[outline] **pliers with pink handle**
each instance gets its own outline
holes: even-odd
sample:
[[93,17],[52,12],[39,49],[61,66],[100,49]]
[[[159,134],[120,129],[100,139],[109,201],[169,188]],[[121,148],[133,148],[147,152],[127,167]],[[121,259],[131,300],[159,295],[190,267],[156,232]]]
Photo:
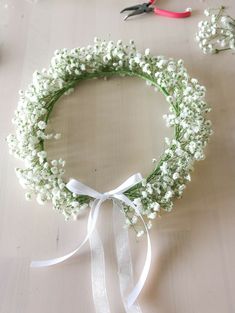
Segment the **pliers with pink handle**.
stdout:
[[191,9],[189,8],[187,9],[183,12],[174,12],[166,10],[159,9],[158,7],[154,6],[153,5],[155,1],[156,0],[149,0],[149,2],[125,8],[119,13],[122,13],[126,11],[132,11],[131,13],[126,16],[125,16],[124,20],[132,16],[138,15],[144,13],[154,12],[154,14],[172,18],[185,18],[191,16]]

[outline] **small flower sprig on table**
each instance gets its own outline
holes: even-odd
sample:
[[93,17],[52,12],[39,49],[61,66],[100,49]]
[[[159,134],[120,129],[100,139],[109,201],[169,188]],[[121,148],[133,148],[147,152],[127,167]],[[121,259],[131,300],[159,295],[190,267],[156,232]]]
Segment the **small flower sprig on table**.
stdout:
[[204,11],[205,16],[209,17],[211,19],[204,21],[200,21],[198,25],[199,29],[198,33],[196,35],[196,39],[199,44],[199,46],[202,50],[204,54],[213,54],[218,53],[222,51],[229,50],[235,50],[235,19],[225,13],[225,7],[221,6],[220,8],[214,8],[216,9],[209,8]]

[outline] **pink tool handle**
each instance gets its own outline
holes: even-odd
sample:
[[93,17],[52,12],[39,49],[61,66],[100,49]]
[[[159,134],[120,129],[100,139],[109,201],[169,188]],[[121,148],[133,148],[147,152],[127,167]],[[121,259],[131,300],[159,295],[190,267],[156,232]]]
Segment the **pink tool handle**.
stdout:
[[154,13],[157,15],[159,15],[171,18],[186,18],[190,16],[191,16],[191,12],[190,10],[182,12],[174,12],[166,10],[158,9],[160,8],[155,7],[154,9]]
[[[184,12],[174,12],[166,10],[158,9],[160,8],[155,7],[154,9],[154,13],[157,15],[159,15],[171,18],[186,18],[190,16],[191,16],[191,10],[187,10]],[[152,6],[154,4],[155,0],[149,0],[149,2]]]

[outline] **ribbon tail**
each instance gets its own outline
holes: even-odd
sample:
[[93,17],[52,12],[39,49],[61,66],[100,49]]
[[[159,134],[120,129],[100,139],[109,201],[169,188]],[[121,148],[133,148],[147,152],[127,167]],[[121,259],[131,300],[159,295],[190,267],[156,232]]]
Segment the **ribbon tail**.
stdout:
[[138,209],[128,197],[123,194],[119,194],[121,195],[115,195],[115,198],[119,200],[132,207],[135,211],[137,215],[140,219],[142,223],[146,233],[147,237],[147,252],[143,269],[139,278],[139,279],[133,289],[129,295],[127,299],[127,305],[129,309],[132,305],[133,305],[144,286],[145,283],[150,269],[151,261],[151,253],[152,255],[151,248],[151,244],[149,232],[146,224],[141,214]]
[[97,200],[95,200],[90,211],[88,221],[88,230],[86,235],[84,239],[80,245],[73,251],[63,256],[58,258],[48,259],[46,260],[32,261],[30,265],[31,268],[35,268],[46,267],[58,264],[63,262],[67,260],[76,254],[85,244],[89,239],[91,235],[94,230],[98,217],[100,206],[102,202],[99,200],[97,204]]
[[129,309],[132,305],[133,305],[140,293],[143,288],[145,283],[147,279],[148,274],[150,269],[151,261],[151,253],[152,255],[151,248],[151,244],[149,232],[145,222],[141,214],[139,212],[139,216],[144,226],[146,232],[147,238],[147,252],[143,269],[139,278],[139,279],[131,292],[128,296],[127,301],[127,305]]
[[142,313],[141,309],[138,303],[136,303],[130,308],[128,308],[125,295],[128,289],[133,288],[133,272],[131,256],[129,242],[128,230],[122,226],[126,223],[125,222],[124,214],[121,212],[122,206],[121,202],[117,203],[113,200],[113,227],[115,240],[118,269],[119,283],[120,291],[122,299],[125,309],[126,313]]
[[111,313],[107,294],[105,274],[105,264],[104,251],[101,239],[99,235],[97,230],[95,229],[89,239],[90,244],[91,256],[91,278],[93,298],[96,313]]

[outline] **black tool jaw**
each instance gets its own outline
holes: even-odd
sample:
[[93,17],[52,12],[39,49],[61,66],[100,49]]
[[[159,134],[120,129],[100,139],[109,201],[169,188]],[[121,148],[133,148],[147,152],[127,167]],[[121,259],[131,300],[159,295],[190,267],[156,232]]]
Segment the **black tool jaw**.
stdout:
[[148,2],[147,3],[143,3],[138,5],[131,6],[124,9],[119,13],[122,13],[128,11],[134,11],[125,16],[124,20],[126,20],[130,17],[137,15],[143,14],[144,13],[148,13],[153,11],[153,7],[149,6],[152,4]]

